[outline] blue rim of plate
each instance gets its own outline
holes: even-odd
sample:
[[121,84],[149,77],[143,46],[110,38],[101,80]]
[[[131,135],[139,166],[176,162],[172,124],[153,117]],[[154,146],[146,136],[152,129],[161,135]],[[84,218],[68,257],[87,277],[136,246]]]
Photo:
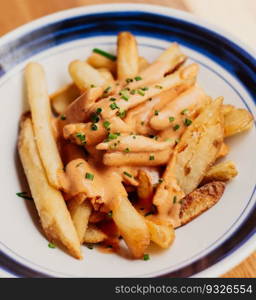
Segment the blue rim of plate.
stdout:
[[[0,78],[12,69],[18,64],[40,52],[56,46],[77,40],[91,37],[111,35],[115,35],[121,31],[131,31],[134,35],[154,38],[171,42],[175,41],[206,56],[218,64],[238,80],[256,103],[256,61],[253,56],[233,42],[220,34],[192,22],[175,17],[158,13],[130,10],[128,11],[117,11],[101,13],[82,14],[77,16],[65,18],[47,25],[42,26],[32,31],[28,31],[16,39],[12,39],[0,47]],[[162,274],[161,276],[184,277],[192,276],[212,266],[226,257],[230,255],[248,241],[256,233],[254,221],[256,217],[256,208],[255,204],[248,216],[235,232],[230,236],[220,245],[209,253],[191,264],[174,271]],[[16,276],[27,277],[51,277],[49,274],[43,273],[26,266],[10,257],[6,254],[0,251],[0,265],[8,272]],[[255,188],[254,189],[251,198],[254,196]]]

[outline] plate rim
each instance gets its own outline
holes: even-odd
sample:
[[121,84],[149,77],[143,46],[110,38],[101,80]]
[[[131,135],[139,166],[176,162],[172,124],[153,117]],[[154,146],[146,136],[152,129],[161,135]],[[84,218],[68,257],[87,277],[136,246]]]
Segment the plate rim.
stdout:
[[[117,12],[121,10],[133,11],[136,10],[149,12],[167,16],[172,16],[178,19],[189,21],[225,37],[227,39],[254,57],[256,56],[255,50],[248,46],[238,38],[223,29],[211,24],[200,18],[193,16],[192,14],[164,6],[156,5],[123,3],[121,4],[107,4],[89,5],[60,11],[37,19],[19,27],[2,36],[0,43],[0,47],[9,41],[14,40],[26,33],[28,33],[35,29],[39,29],[45,25],[48,25],[57,21],[67,19],[71,17],[101,12]],[[243,260],[255,247],[251,240],[256,238],[254,236],[250,238],[231,254],[224,258],[219,262],[199,273],[195,274],[195,277],[201,276],[210,277],[214,274],[217,276],[223,273],[231,267]],[[8,71],[3,76],[9,75],[10,71]]]

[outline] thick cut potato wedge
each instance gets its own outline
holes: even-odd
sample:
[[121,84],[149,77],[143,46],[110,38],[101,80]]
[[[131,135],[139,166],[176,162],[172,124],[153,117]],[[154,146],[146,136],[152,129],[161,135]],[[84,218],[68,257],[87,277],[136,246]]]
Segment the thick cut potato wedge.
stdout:
[[78,203],[81,201],[76,201],[76,199],[73,199],[69,201],[69,203],[68,208],[72,218],[75,227],[81,244],[82,244],[84,239],[85,233],[87,229],[89,219],[92,209],[91,204],[87,201],[85,201],[81,203]]
[[83,240],[84,243],[98,243],[102,242],[107,239],[107,235],[96,226],[92,224],[89,224],[85,233]]
[[208,170],[203,180],[203,184],[204,183],[215,181],[228,181],[237,176],[238,172],[234,162],[230,161],[226,161],[221,163],[220,163],[213,166]]
[[25,77],[27,86],[28,98],[32,116],[32,121],[39,153],[49,181],[55,188],[60,188],[58,177],[59,173],[61,173],[63,169],[63,165],[59,154],[52,127],[52,116],[50,104],[50,100],[48,96],[45,74],[43,69],[41,65],[37,63],[30,63],[26,66],[25,73]]
[[175,233],[172,224],[160,219],[153,216],[150,216],[145,218],[146,219],[146,223],[148,227],[150,234],[150,239],[156,244],[162,248],[167,248],[171,245],[175,238]]
[[38,153],[32,126],[31,119],[27,119],[22,122],[18,146],[20,158],[27,178],[34,201],[45,233],[49,240],[59,242],[63,244],[67,248],[69,253],[75,257],[80,259],[82,257],[79,240],[74,226],[72,220],[61,193],[49,184]]
[[198,216],[210,208],[218,202],[224,192],[225,188],[225,183],[219,181],[215,181],[207,184],[197,189],[191,193],[186,196],[183,200],[180,212],[181,226],[191,221]]
[[253,118],[252,114],[248,111],[244,109],[237,109],[235,108],[225,114],[224,117],[224,129],[225,137],[233,136],[234,135],[247,130],[251,129],[253,125]]

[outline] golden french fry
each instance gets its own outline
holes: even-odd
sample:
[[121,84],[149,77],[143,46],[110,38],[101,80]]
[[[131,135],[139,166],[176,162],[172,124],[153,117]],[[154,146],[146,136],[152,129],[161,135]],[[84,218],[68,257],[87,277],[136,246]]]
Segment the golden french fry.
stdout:
[[115,74],[116,70],[116,62],[113,61],[97,53],[93,53],[88,57],[87,62],[89,64],[93,67],[99,69],[99,68],[103,68],[108,69],[111,73]]
[[234,109],[230,111],[224,115],[224,127],[225,137],[233,136],[234,135],[247,130],[251,129],[253,125],[253,118],[252,114],[248,111],[244,109],[238,109],[234,108]]
[[92,224],[89,224],[86,231],[83,239],[83,243],[98,243],[102,242],[107,239],[107,235],[96,226]]
[[139,60],[137,44],[135,37],[130,33],[128,32],[122,32],[118,34],[117,45],[117,76],[119,80],[124,80],[128,78],[132,78],[138,74],[139,68]]
[[53,241],[60,242],[67,248],[70,254],[77,258],[82,258],[79,240],[74,226],[64,200],[61,193],[49,184],[39,156],[32,127],[32,123],[30,119],[27,119],[22,122],[18,146],[19,153],[21,160],[29,185],[44,231],[49,240]]
[[149,216],[145,218],[150,234],[150,239],[155,243],[162,248],[168,248],[173,242],[175,238],[175,234],[174,229],[171,223],[169,223],[154,216]]
[[203,183],[206,183],[214,181],[228,181],[237,176],[238,172],[234,162],[230,161],[224,161],[226,162],[219,163],[215,165],[212,166],[207,172],[203,180]]
[[218,159],[224,157],[228,154],[230,150],[227,144],[223,143],[222,144],[220,148],[218,155],[217,153],[217,158],[215,159]]
[[173,207],[173,214],[172,216],[175,227],[179,225],[179,220],[178,216],[180,204],[180,200],[195,189],[203,178],[208,169],[215,161],[221,145],[223,141],[223,117],[220,111],[222,103],[222,98],[218,98],[213,103],[209,104],[187,129],[175,149],[172,157],[168,164],[163,177],[163,181],[158,187],[154,196],[153,203],[157,206],[159,213],[167,216]]
[[210,208],[218,202],[224,192],[225,188],[225,183],[220,181],[216,181],[207,184],[195,190],[189,194],[182,200],[182,204],[180,212],[181,225],[186,224]]
[[71,199],[73,200],[69,200],[68,207],[70,213],[79,238],[81,244],[83,243],[85,234],[87,230],[88,226],[88,223],[89,219],[92,209],[90,204],[89,201],[85,201],[81,203],[78,203],[81,201],[76,201],[76,199]]
[[80,96],[80,91],[76,85],[72,83],[66,85],[52,94],[50,96],[51,104],[55,113],[60,114],[58,115],[64,114],[65,111],[70,103],[72,103],[76,98]]
[[152,181],[149,175],[145,170],[141,169],[140,169],[137,177],[139,184],[137,188],[137,193],[140,200],[140,204],[143,206],[145,205],[148,209],[152,204],[152,199],[154,191],[154,186]]
[[111,208],[112,210],[112,217],[115,223],[119,230],[121,235],[124,239],[128,247],[135,258],[140,258],[145,252],[150,242],[150,238],[149,231],[144,219],[136,210],[132,205],[128,199],[126,193],[125,189],[123,187],[123,192],[118,195],[118,201],[114,201]]
[[155,152],[147,152],[129,153],[119,152],[105,153],[103,157],[103,163],[108,166],[123,166],[127,165],[132,166],[156,166],[163,165],[167,163],[170,157],[172,150],[168,149],[166,150]]
[[153,115],[150,121],[151,127],[156,130],[162,130],[172,126],[174,122],[176,123],[183,120],[187,117],[188,118],[194,112],[198,111],[199,108],[204,106],[208,102],[208,98],[205,93],[201,88],[195,86],[184,92],[170,102],[160,111],[159,111],[157,115]]
[[116,139],[100,143],[96,147],[97,150],[107,150],[111,152],[114,151],[114,152],[118,151],[131,152],[146,152],[144,151],[151,152],[162,151],[167,149],[174,145],[173,144],[173,143],[169,141],[165,141],[161,142],[151,138],[143,136],[144,135],[121,135],[116,138]]
[[52,116],[49,97],[48,97],[46,81],[44,71],[41,65],[37,63],[29,63],[26,67],[25,72],[26,86],[27,84],[28,99],[31,111],[32,117],[32,121],[35,133],[36,141],[41,159],[47,175],[49,181],[55,188],[60,188],[60,185],[58,179],[59,174],[63,171],[63,165],[59,154],[54,135],[52,128]]
[[101,75],[99,71],[95,69],[85,62],[78,60],[74,60],[76,61],[71,62],[69,66],[69,72],[71,77],[80,90],[85,91],[91,88],[95,88],[102,87],[105,85],[105,78]]
[[147,68],[150,64],[149,63],[145,58],[140,56],[139,59],[138,63],[139,65],[139,72],[141,72]]
[[106,80],[106,84],[105,85],[109,84],[111,86],[115,85],[114,84],[114,79],[112,74],[108,69],[104,68],[99,68],[98,70],[102,77]]

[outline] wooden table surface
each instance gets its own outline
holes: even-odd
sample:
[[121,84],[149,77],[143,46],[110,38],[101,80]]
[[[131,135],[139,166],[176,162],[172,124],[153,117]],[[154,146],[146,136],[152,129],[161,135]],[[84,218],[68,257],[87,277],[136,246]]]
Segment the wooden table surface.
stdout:
[[[132,0],[126,1],[112,0],[43,0],[39,1],[31,0],[9,0],[5,1],[0,1],[0,36],[15,28],[30,21],[40,17],[57,11],[80,6],[92,4],[115,3],[129,2],[136,3],[159,4],[187,11],[189,10],[184,0]],[[222,276],[224,277],[250,277],[256,278],[256,252],[255,252],[240,264],[227,273]]]

